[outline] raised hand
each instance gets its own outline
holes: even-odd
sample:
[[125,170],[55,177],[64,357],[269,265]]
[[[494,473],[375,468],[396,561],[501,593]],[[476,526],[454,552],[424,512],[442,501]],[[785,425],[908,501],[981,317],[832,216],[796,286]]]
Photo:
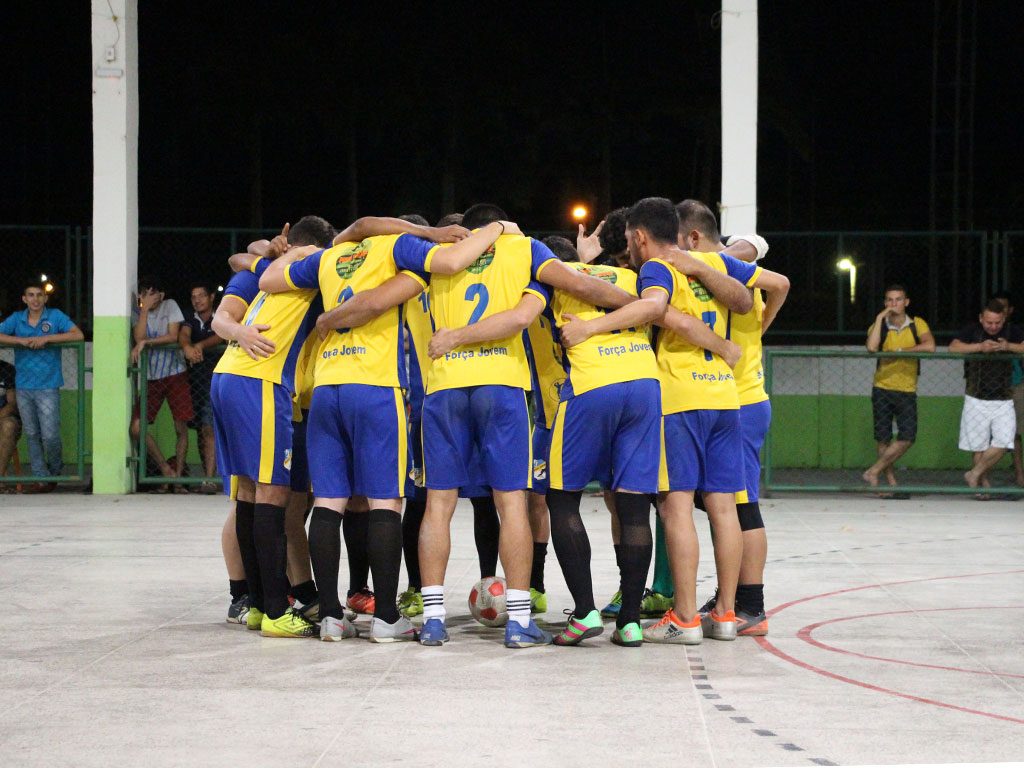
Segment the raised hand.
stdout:
[[582,263],[590,263],[599,256],[602,250],[600,243],[599,235],[605,223],[603,219],[589,236],[585,235],[585,229],[582,223],[579,225],[576,245],[579,256]]

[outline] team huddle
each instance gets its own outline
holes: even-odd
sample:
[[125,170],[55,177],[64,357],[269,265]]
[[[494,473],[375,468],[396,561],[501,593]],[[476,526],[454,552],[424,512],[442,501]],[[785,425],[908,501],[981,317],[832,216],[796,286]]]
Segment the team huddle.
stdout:
[[[713,212],[698,202],[648,198],[612,214],[576,248],[565,238],[531,239],[496,206],[480,203],[431,227],[417,217],[360,219],[337,235],[325,220],[310,216],[231,259],[235,272],[212,325],[230,343],[214,374],[212,386],[218,466],[230,483],[234,506],[224,537],[236,537],[245,579],[232,579],[229,618],[269,636],[339,640],[359,636],[350,611],[372,614],[368,638],[375,642],[415,641],[434,647],[449,641],[443,581],[451,548],[450,525],[459,497],[472,499],[481,577],[494,575],[499,558],[507,581],[505,646],[574,645],[604,632],[606,618],[614,618],[613,643],[633,648],[645,642],[689,644],[767,632],[763,592],[766,539],[758,503],[759,453],[771,418],[761,367],[761,336],[784,303],[790,285],[784,276],[755,266],[768,247],[757,235],[735,237],[723,244]],[[594,600],[590,542],[580,512],[582,492],[594,481],[601,485],[610,514],[621,588],[600,612]],[[548,609],[542,574],[549,535],[574,603],[564,629],[553,637],[530,617]],[[699,546],[692,515],[696,499],[711,523],[718,583],[714,596],[698,609],[696,587]],[[338,588],[343,528],[351,586],[344,606]],[[397,595],[404,549],[410,588]],[[651,524],[652,503],[657,510],[657,548]],[[653,557],[654,585],[644,589]]]

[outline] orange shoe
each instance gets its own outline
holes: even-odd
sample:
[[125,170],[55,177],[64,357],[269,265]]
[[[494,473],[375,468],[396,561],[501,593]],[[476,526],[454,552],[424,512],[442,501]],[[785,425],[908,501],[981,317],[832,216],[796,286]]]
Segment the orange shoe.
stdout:
[[735,612],[731,610],[721,615],[717,614],[713,611],[702,615],[702,627],[704,636],[713,639],[727,641],[736,639],[737,633],[737,620]]
[[757,614],[753,614],[739,608],[736,613],[736,623],[737,635],[750,636],[763,636],[768,634],[768,619],[763,611]]
[[643,629],[643,642],[656,643],[696,645],[701,643],[703,636],[700,613],[696,614],[692,620],[687,622],[682,619],[670,608],[659,621]]
[[347,599],[347,607],[359,614],[373,614],[375,611],[375,596],[373,592],[366,587],[356,592],[350,594]]

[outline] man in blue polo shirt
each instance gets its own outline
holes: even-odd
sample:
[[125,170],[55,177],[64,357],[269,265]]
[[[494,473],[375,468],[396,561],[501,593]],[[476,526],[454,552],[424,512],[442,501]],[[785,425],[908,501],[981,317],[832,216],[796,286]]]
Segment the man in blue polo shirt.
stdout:
[[[59,391],[63,383],[60,349],[47,345],[61,342],[80,341],[84,338],[80,329],[60,310],[46,307],[48,296],[40,283],[27,284],[22,297],[27,309],[13,313],[0,324],[0,343],[18,346],[15,352],[17,403],[28,445],[32,474],[38,476],[60,476],[63,472],[62,447],[60,429],[60,404]],[[55,486],[51,483],[38,486],[37,491],[52,491]]]

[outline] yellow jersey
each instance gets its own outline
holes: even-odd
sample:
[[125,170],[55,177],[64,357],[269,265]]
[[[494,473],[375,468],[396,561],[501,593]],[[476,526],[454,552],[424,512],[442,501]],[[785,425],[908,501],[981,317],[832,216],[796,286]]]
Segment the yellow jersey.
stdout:
[[[656,354],[662,388],[663,414],[694,410],[733,410],[739,407],[735,378],[732,370],[718,355],[692,344],[668,330],[660,328],[657,339]],[[639,292],[654,288],[667,292],[670,306],[700,319],[720,337],[729,338],[729,312],[710,293],[700,281],[682,274],[661,259],[651,259],[642,266],[639,277]],[[722,254],[691,252],[694,257],[749,286],[755,282],[762,269]]]
[[764,311],[764,302],[761,290],[755,289],[753,293],[754,305],[750,311],[744,314],[730,313],[731,340],[741,347],[741,357],[734,370],[737,389],[738,401],[740,406],[762,402],[769,399],[764,386],[764,376],[762,360],[762,327]]
[[293,421],[302,421],[302,412],[310,409],[315,380],[315,368],[318,355],[317,354],[321,341],[315,331],[310,333],[300,351],[296,367],[295,380],[295,393],[293,397]]
[[[921,361],[914,359],[901,360],[892,357],[879,359],[874,373],[873,386],[886,390],[910,393],[915,393]],[[904,323],[899,329],[888,325],[879,351],[891,351],[905,349],[915,346],[923,335],[930,332],[930,328],[923,318],[907,316]],[[870,335],[873,326],[867,331]],[[886,318],[881,321],[887,323]]]
[[425,382],[430,369],[431,361],[427,349],[433,333],[429,301],[430,291],[429,286],[422,293],[406,302],[404,311],[408,340],[409,382],[409,403],[412,415],[420,414],[425,393]]
[[[336,329],[318,347],[314,376],[314,387],[355,383],[367,385],[407,388],[408,384],[403,334],[403,307],[393,307],[360,327]],[[309,256],[288,266],[284,274],[288,284],[297,289],[319,287],[324,300],[324,309],[329,312],[359,292],[374,288],[401,272],[410,276],[425,287],[426,279],[424,275],[399,265],[393,253],[397,235],[371,237],[359,242],[344,242]]]
[[[560,398],[560,391],[566,379],[566,372],[563,366],[562,348],[556,339],[557,330],[549,304],[545,309],[524,332],[528,356],[531,363],[531,380],[533,395],[535,424],[549,429],[553,426],[555,414]],[[550,289],[535,283],[546,295]]]
[[[562,400],[611,384],[649,378],[659,380],[658,365],[645,327],[625,329],[593,336],[581,343],[566,350],[568,377],[561,394]],[[566,324],[565,315],[572,314],[582,320],[590,320],[605,314],[606,310],[595,306],[561,290],[556,290],[551,308],[559,329]],[[618,286],[633,296],[637,296],[637,274],[631,270],[617,267],[570,263],[570,267]]]
[[[545,302],[545,297],[529,285],[543,264],[557,258],[546,246],[522,235],[503,235],[465,270],[454,275],[431,275],[430,311],[434,328],[460,328],[516,306],[525,292],[533,293]],[[507,338],[457,347],[442,357],[431,361],[426,383],[426,394],[447,389],[484,385],[504,385],[530,390],[530,370],[521,332]],[[395,250],[421,266],[423,271],[430,272],[430,263],[440,246],[406,235],[400,238]]]

